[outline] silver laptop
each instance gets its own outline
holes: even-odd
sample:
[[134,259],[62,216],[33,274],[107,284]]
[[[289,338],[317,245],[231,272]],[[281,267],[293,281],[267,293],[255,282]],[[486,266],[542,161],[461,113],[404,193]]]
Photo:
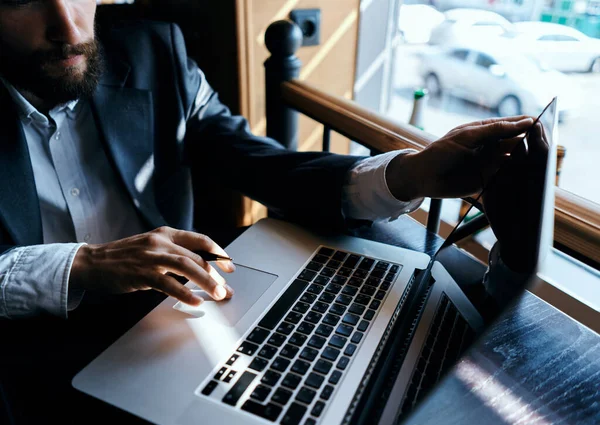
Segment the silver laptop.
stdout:
[[[72,382],[74,388],[156,424],[290,424],[395,423],[404,418],[486,328],[483,317],[439,262],[421,253],[349,236],[323,237],[282,221],[266,219],[255,224],[226,248],[229,255],[236,259],[237,271],[226,278],[237,294],[226,302],[207,301],[198,307],[188,307],[169,297],[75,376]],[[556,117],[556,100],[541,117],[550,146],[541,196],[543,208],[539,207],[536,256],[543,257],[552,240],[553,180],[555,169],[554,145]]]

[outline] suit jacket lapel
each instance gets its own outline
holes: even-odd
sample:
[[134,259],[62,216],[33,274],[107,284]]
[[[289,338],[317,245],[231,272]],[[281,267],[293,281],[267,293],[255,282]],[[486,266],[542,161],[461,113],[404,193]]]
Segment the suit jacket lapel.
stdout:
[[118,63],[110,67],[104,76],[92,101],[99,129],[115,166],[135,205],[151,227],[158,227],[166,223],[157,208],[154,196],[154,160],[153,113],[151,92],[146,90],[124,87],[130,67],[123,63]]
[[41,217],[36,187],[27,144],[15,105],[4,85],[0,83],[0,128],[3,134],[0,144],[0,203],[0,218],[16,245],[28,245],[41,244],[43,240]]

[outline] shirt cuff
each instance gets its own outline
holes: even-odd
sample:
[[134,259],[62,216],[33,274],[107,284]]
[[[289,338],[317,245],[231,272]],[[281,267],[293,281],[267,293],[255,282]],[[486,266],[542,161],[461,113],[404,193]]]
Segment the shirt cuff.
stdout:
[[70,295],[68,285],[72,264],[78,250],[84,244],[64,243],[29,246],[16,248],[0,256],[0,317],[15,318],[32,316],[47,313],[67,319],[67,313],[78,306],[83,296],[83,290]]
[[400,215],[412,212],[422,204],[424,198],[419,198],[408,202],[400,201],[394,197],[389,188],[385,177],[388,164],[398,155],[417,152],[411,149],[390,152],[368,158],[359,162],[350,170],[345,184],[343,188],[342,203],[344,217],[359,220],[366,220],[374,222],[381,221],[391,221],[397,219]]
[[526,283],[530,276],[530,273],[520,273],[512,270],[501,260],[500,253],[499,244],[497,241],[489,252],[489,266],[484,277],[484,286],[487,292],[496,302],[498,306],[502,307],[508,303],[525,288]]

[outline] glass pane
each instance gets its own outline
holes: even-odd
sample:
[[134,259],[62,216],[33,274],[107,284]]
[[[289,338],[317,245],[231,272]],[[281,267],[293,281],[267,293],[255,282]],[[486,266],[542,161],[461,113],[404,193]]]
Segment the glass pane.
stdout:
[[[600,29],[597,23],[597,17],[579,6],[564,12],[561,1],[547,2],[536,12],[525,3],[509,6],[505,3],[482,4],[485,10],[463,8],[447,10],[442,7],[450,2],[435,2],[440,8],[424,4],[404,4],[399,10],[399,26],[402,36],[394,52],[389,104],[384,113],[395,121],[408,122],[413,109],[415,89],[426,87],[429,92],[420,126],[434,135],[441,136],[456,126],[468,122],[492,117],[524,114],[536,116],[554,96],[558,96],[560,113],[559,142],[564,156],[558,180],[559,186],[600,204],[600,190],[597,183],[600,179],[600,146],[597,135],[600,131],[600,121],[597,117],[600,106]],[[586,3],[591,11],[598,11],[598,2]],[[578,41],[576,49],[572,44],[557,40]],[[498,24],[504,28],[502,34],[496,31]],[[467,56],[467,49],[475,51],[472,56]],[[568,26],[556,22],[567,22]]]

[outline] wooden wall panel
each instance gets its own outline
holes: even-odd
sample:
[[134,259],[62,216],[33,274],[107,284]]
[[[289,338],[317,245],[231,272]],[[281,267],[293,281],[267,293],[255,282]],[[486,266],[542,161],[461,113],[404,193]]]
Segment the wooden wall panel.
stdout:
[[[248,49],[239,56],[240,64],[240,75],[242,79],[240,90],[240,103],[242,107],[242,114],[248,118],[253,131],[257,134],[264,135],[266,131],[264,82],[264,62],[270,54],[264,44],[264,35],[267,28],[274,20],[287,19],[291,10],[298,9],[319,8],[321,12],[321,36],[320,45],[301,47],[297,53],[302,62],[300,78],[329,93],[352,99],[355,76],[355,69],[360,0],[237,0],[238,24],[238,47]],[[321,150],[322,125],[302,115],[300,119],[299,150]],[[349,152],[349,140],[336,134],[332,134],[331,151],[345,154]],[[265,211],[258,206],[247,203],[250,213],[246,215],[244,221],[248,224],[263,216]]]

